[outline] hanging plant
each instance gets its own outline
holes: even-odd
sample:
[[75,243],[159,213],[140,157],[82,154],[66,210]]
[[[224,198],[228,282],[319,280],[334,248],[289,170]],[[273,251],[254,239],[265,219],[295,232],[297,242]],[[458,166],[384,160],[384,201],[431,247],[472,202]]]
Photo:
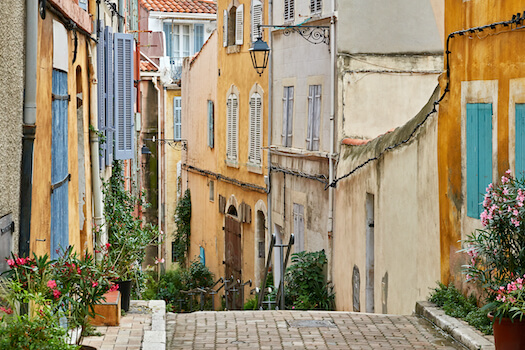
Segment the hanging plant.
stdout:
[[176,230],[174,234],[173,254],[176,259],[181,265],[185,265],[186,258],[190,243],[190,239],[189,239],[191,231],[190,225],[191,215],[191,198],[190,191],[188,188],[181,199],[180,199],[176,209],[174,218],[176,225]]

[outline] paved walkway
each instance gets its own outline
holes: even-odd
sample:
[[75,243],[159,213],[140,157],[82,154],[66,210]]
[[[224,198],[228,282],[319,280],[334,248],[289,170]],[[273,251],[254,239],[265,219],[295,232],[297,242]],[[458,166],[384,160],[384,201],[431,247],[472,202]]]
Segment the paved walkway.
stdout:
[[374,349],[378,348],[393,349],[465,349],[461,346],[437,331],[426,321],[415,316],[401,316],[340,312],[298,311],[230,311],[228,312],[199,312],[188,314],[167,313],[167,349],[313,349]]

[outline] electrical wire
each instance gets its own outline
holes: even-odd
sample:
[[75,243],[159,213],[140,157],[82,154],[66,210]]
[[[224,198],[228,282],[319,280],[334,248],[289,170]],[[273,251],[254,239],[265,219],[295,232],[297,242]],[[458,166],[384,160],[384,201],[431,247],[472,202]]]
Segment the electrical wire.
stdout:
[[[486,29],[496,29],[496,26],[502,26],[506,27],[515,24],[519,24],[525,20],[525,11],[524,16],[520,18],[520,13],[518,16],[514,15],[512,19],[508,21],[501,21],[486,25],[453,32],[448,35],[446,43],[446,67],[447,83],[444,91],[440,98],[433,103],[433,108],[425,117],[421,122],[416,125],[409,136],[405,139],[393,145],[387,147],[376,156],[369,159],[357,166],[349,172],[342,176],[333,180],[331,183],[325,186],[325,190],[329,187],[333,187],[335,188],[338,182],[350,176],[369,163],[379,159],[383,154],[404,144],[408,143],[418,130],[428,119],[432,114],[437,112],[436,106],[442,101],[447,93],[450,89],[450,40],[456,36],[462,36],[467,33],[474,34],[476,31],[481,32]],[[525,28],[525,26],[521,26],[504,32],[514,31]],[[353,57],[350,53],[345,55]]]
[[317,181],[322,183],[326,185],[328,185],[328,180],[326,176],[322,174],[312,175],[298,171],[293,170],[280,167],[272,164],[270,168],[272,170],[270,171],[285,173],[283,174],[288,174],[293,176],[305,178]]
[[253,190],[264,193],[268,193],[267,188],[253,184],[240,181],[233,178],[228,177],[221,174],[217,173],[207,170],[200,169],[194,166],[185,163],[181,165],[186,169],[186,170],[204,175],[215,178],[217,181],[221,181],[236,185],[242,188]]

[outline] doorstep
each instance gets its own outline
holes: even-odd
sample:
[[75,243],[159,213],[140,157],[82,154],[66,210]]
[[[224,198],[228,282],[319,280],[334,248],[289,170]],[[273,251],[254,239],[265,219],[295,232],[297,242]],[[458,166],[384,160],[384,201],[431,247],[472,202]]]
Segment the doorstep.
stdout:
[[446,315],[444,311],[433,303],[428,301],[421,301],[416,303],[416,315],[423,317],[450,335],[450,336],[470,350],[494,350],[495,348],[493,336],[486,336],[462,320]]

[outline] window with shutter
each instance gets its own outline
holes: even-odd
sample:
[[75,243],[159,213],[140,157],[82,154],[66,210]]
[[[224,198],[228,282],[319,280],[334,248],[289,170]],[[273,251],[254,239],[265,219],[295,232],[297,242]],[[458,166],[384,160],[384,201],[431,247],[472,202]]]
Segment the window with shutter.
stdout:
[[282,145],[286,147],[292,147],[293,123],[294,86],[289,86],[283,88],[283,103],[282,126]]
[[322,9],[322,0],[310,0],[310,10],[312,14],[317,14],[321,13]]
[[251,36],[252,42],[255,42],[258,38],[262,36],[262,32],[258,26],[263,24],[263,6],[260,0],[252,0],[251,13]]
[[114,150],[115,120],[114,116],[113,95],[114,80],[113,79],[114,72],[113,59],[113,35],[112,28],[108,26],[105,29],[104,35],[105,51],[104,53],[105,57],[105,67],[103,79],[106,93],[105,96],[105,114],[106,112],[105,121],[105,129],[106,145],[105,164],[107,166],[111,166],[113,162]]
[[174,140],[179,141],[181,138],[181,97],[179,96],[173,98],[173,112],[174,134]]
[[209,100],[208,101],[208,145],[210,148],[214,148],[214,105],[213,101]]
[[249,153],[248,162],[255,165],[260,166],[262,161],[261,156],[262,134],[262,104],[261,97],[259,93],[254,93],[250,98],[250,134]]
[[228,46],[228,37],[229,33],[228,28],[228,12],[227,10],[223,10],[223,45],[224,47]]
[[479,218],[482,211],[482,202],[486,187],[492,182],[492,104],[488,103],[466,104],[466,162],[467,216],[474,218]]
[[115,159],[133,159],[134,136],[133,123],[133,92],[134,88],[133,71],[133,38],[132,34],[114,33],[114,112],[116,122],[115,145]]
[[238,45],[242,45],[243,43],[243,37],[244,33],[243,31],[244,25],[243,27],[244,13],[244,5],[242,4],[237,8],[236,13],[235,36],[235,44]]
[[236,94],[230,94],[228,98],[227,105],[227,159],[233,161],[237,162],[237,153],[238,147],[237,140],[238,126],[237,128],[238,118],[238,100]]
[[88,10],[88,0],[79,0],[78,3],[81,8],[86,11]]
[[321,85],[309,85],[308,108],[308,122],[307,139],[306,137],[307,145],[307,149],[310,150],[315,151],[319,150],[320,117],[321,105]]
[[293,21],[295,16],[294,9],[294,0],[284,0],[284,21],[290,22],[288,21]]
[[194,27],[194,53],[198,52],[202,48],[204,41],[204,25],[202,24],[195,24]]

